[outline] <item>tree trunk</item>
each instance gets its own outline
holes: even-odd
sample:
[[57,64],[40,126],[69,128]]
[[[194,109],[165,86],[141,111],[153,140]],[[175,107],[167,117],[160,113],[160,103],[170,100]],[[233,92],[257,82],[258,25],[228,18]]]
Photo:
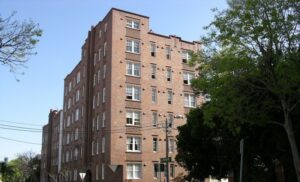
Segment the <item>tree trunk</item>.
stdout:
[[285,117],[285,122],[284,127],[288,137],[289,142],[291,149],[295,171],[297,179],[298,182],[300,182],[300,161],[299,152],[297,146],[295,137],[293,129],[292,122],[289,117]]

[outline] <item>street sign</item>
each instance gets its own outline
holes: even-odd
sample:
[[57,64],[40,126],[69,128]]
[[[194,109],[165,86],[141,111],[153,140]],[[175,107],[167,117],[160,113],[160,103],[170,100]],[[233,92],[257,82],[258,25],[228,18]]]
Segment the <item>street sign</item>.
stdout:
[[172,161],[171,157],[167,157],[169,158],[160,158],[160,162],[162,163],[171,162]]

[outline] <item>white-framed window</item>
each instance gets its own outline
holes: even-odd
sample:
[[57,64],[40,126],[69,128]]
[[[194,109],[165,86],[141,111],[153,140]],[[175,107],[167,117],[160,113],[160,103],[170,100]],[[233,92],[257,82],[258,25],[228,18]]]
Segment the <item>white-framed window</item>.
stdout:
[[78,140],[79,136],[79,128],[76,128],[75,131],[75,137],[74,135],[75,140]]
[[157,103],[157,88],[156,87],[152,87],[151,92],[151,99],[152,103]]
[[175,139],[171,138],[167,139],[169,140],[168,145],[169,143],[169,153],[174,153],[175,151],[175,146],[176,148],[175,144],[176,145]]
[[96,104],[96,96],[94,94],[93,99],[93,110],[95,108]]
[[80,98],[80,90],[78,90],[80,89],[76,90],[76,97],[75,101],[78,102]]
[[140,101],[140,99],[141,91],[140,86],[128,85],[126,87],[126,99],[136,101]]
[[151,64],[151,78],[154,79],[156,78],[156,64]]
[[167,72],[166,73],[167,81],[171,81],[172,79],[172,69],[169,67],[168,66],[166,70]]
[[92,141],[92,146],[91,153],[92,157],[94,155],[95,143],[96,142]]
[[101,171],[101,179],[104,180],[105,178],[105,166],[102,162]]
[[99,153],[99,139],[97,137],[96,146],[96,155],[100,154]]
[[71,117],[72,116],[68,115],[67,120],[67,126],[70,126],[71,121]]
[[95,52],[94,55],[93,64],[96,65],[97,61],[97,54]]
[[70,134],[68,132],[67,135],[66,144],[69,144],[70,142]]
[[128,169],[126,169],[127,173],[127,179],[141,179],[142,177],[142,167],[141,163],[128,163],[126,168]]
[[166,51],[166,57],[167,59],[171,59],[171,50],[170,46],[166,46],[165,53]]
[[127,148],[127,151],[130,152],[141,152],[141,137],[134,136],[130,136],[128,137],[127,138],[126,144]]
[[186,50],[182,50],[181,55],[183,64],[184,63],[188,63],[188,62],[191,58],[191,53],[190,52]]
[[99,124],[100,121],[99,116],[99,113],[96,118],[96,130],[100,130],[99,129],[100,122]]
[[102,35],[102,30],[100,29],[98,35],[100,39]]
[[72,88],[72,80],[71,82],[70,80],[69,85],[68,91],[70,92]]
[[103,65],[103,79],[105,79],[106,75],[106,65]]
[[153,137],[152,140],[152,148],[153,152],[157,152],[158,150],[158,138],[157,137]]
[[102,99],[102,103],[105,103],[106,92],[106,88],[103,88]]
[[80,116],[79,108],[76,108],[75,113],[75,121],[78,121]]
[[196,101],[195,96],[196,95],[192,94],[185,93],[184,96],[184,101],[185,105],[183,106],[188,107],[196,107]]
[[97,77],[96,72],[93,76],[93,86],[96,86],[96,81]]
[[97,83],[99,84],[101,80],[101,70],[99,69],[97,73]]
[[68,108],[67,106],[68,110],[70,108],[72,103],[71,104],[72,101],[70,97],[68,100]]
[[170,166],[170,171],[169,169],[170,173],[170,175],[173,179],[175,176],[175,167],[173,163],[171,163]]
[[155,57],[156,55],[156,44],[153,42],[151,42],[150,45],[150,52],[152,57]]
[[195,74],[191,72],[184,71],[183,74],[183,83],[187,85],[191,85],[191,80],[194,78]]
[[108,43],[104,42],[103,51],[103,56],[105,57],[107,53],[106,50],[107,52],[107,44]]
[[127,39],[126,44],[126,51],[131,53],[135,53],[139,54],[140,52],[140,41],[138,40],[131,39]]
[[132,110],[127,110],[126,115],[126,125],[132,125],[137,126],[141,124],[141,113],[140,111]]
[[136,62],[128,61],[127,62],[126,67],[126,71],[127,75],[133,76],[140,77],[141,69],[141,64]]
[[105,126],[105,118],[106,120],[105,116],[105,112],[103,112],[102,115],[102,128],[106,127]]
[[99,106],[100,102],[100,97],[101,99],[100,95],[100,91],[98,91],[97,94],[97,101],[96,106]]
[[107,32],[107,23],[105,23],[104,32]]
[[78,158],[78,154],[79,152],[77,146],[74,150],[74,160],[77,160]]
[[168,120],[168,127],[172,128],[173,127],[173,123],[174,119],[173,113],[168,113],[167,122]]
[[101,61],[101,53],[102,49],[100,47],[98,50],[98,60]]
[[168,90],[167,93],[168,100],[168,104],[172,104],[173,100],[173,94],[172,90]]
[[98,170],[98,164],[96,164],[96,170],[95,168],[96,176],[97,177],[95,177],[97,181],[99,178],[99,170],[98,172],[99,168]]
[[77,82],[77,85],[80,81],[81,75],[80,70],[77,74],[76,84]]
[[126,27],[134,29],[139,29],[140,27],[140,22],[138,20],[128,19],[127,19],[126,23]]
[[152,114],[152,125],[153,127],[157,127],[158,125],[158,113],[155,111],[153,111]]
[[102,140],[102,144],[101,142],[102,146],[101,144],[102,148],[101,146],[101,152],[104,153],[105,153],[105,137],[103,135]]
[[78,173],[77,174],[77,169],[74,169],[74,174],[73,175],[74,181],[77,181],[77,177]]

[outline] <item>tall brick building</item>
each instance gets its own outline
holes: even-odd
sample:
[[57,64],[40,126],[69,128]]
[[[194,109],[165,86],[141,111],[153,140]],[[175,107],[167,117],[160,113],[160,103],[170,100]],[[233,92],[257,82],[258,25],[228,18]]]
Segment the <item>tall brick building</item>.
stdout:
[[[200,43],[185,41],[176,36],[166,36],[152,32],[149,28],[149,17],[113,8],[102,21],[92,27],[85,42],[82,47],[82,54],[81,61],[65,79],[64,98],[63,110],[59,113],[62,130],[61,145],[57,145],[57,154],[49,156],[49,152],[43,155],[42,163],[54,157],[58,159],[46,168],[42,168],[42,181],[49,181],[48,173],[58,181],[80,181],[79,173],[85,173],[84,181],[105,181],[109,182],[116,181],[143,181],[148,182],[165,180],[165,172],[158,172],[167,169],[160,164],[160,159],[166,156],[166,122],[168,127],[168,154],[172,159],[168,166],[170,179],[177,179],[184,174],[184,170],[175,163],[176,145],[177,126],[184,124],[186,120],[178,115],[182,116],[195,106],[201,104],[201,98],[197,98],[191,89],[190,82],[195,75],[195,69],[187,64],[191,52],[200,50]],[[49,115],[49,122],[43,136],[50,137],[59,136],[46,134],[53,131]],[[49,151],[55,144],[50,145],[48,137],[48,144],[43,143],[43,151]]]

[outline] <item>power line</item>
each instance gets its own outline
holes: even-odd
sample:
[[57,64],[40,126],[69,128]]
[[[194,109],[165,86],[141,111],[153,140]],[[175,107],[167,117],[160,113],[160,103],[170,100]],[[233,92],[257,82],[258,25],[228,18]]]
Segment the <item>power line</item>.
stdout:
[[28,123],[17,122],[5,120],[0,119],[0,122],[11,123],[23,125],[34,126],[44,126],[42,125]]
[[41,129],[35,128],[23,127],[12,125],[0,124],[0,126],[8,127],[22,129],[30,130],[34,130],[41,131]]
[[28,142],[29,141],[17,140],[13,139],[0,136],[1,139],[12,141],[22,143],[30,144],[37,145],[42,145],[40,143]]
[[12,128],[4,127],[0,127],[0,129],[12,130],[17,131],[18,131],[30,132],[39,133],[43,131],[30,130],[22,129]]

